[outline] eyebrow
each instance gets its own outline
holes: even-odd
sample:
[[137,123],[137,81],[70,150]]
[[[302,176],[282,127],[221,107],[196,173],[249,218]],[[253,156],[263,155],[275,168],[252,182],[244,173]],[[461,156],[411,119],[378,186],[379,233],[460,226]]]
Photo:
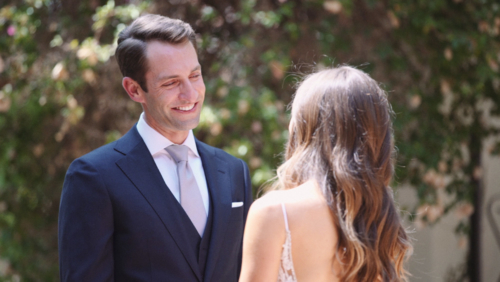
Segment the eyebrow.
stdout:
[[[180,75],[173,75],[169,76],[163,76],[158,78],[157,81],[161,81],[174,78],[178,77]],[[198,71],[196,70],[201,70],[201,65],[197,65],[194,69],[191,70],[191,72]]]

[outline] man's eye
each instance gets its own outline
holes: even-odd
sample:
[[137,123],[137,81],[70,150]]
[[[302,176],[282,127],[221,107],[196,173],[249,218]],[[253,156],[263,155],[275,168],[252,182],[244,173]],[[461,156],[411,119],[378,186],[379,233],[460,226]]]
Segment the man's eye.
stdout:
[[167,86],[166,87],[175,85],[176,81],[170,81],[172,82],[168,82],[163,85],[163,86]]
[[201,76],[201,74],[195,74],[190,77],[192,78],[197,78]]

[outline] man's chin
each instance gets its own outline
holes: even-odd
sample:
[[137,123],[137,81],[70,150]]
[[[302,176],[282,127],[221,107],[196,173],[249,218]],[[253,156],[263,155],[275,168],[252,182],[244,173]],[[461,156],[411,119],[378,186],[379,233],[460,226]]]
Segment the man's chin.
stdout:
[[199,125],[199,118],[196,120],[189,121],[183,122],[179,122],[176,126],[176,128],[180,131],[187,131],[191,130],[195,128]]

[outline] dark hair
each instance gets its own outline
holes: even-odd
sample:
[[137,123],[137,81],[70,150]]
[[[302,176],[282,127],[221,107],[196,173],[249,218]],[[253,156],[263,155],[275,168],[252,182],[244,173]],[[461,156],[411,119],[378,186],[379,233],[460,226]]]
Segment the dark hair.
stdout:
[[147,91],[145,76],[147,69],[147,62],[145,58],[145,52],[148,41],[156,40],[172,44],[181,44],[190,41],[196,49],[195,32],[189,24],[177,19],[173,19],[159,15],[147,14],[139,17],[135,20],[119,34],[118,41],[118,45],[115,53],[120,70],[124,77],[129,77],[138,82],[143,91]]

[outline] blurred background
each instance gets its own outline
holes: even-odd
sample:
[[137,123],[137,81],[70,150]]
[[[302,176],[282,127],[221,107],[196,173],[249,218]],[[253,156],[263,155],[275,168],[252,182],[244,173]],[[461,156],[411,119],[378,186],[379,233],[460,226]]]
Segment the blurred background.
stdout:
[[305,75],[315,70],[345,64],[359,67],[385,86],[395,113],[394,130],[398,151],[394,181],[395,197],[402,209],[401,213],[414,239],[415,251],[408,263],[412,281],[500,281],[500,147],[500,3],[495,0],[379,0],[144,0],[0,0],[0,281],[58,281],[57,224],[59,200],[65,173],[72,160],[123,135],[136,123],[142,108],[130,100],[121,86],[121,75],[114,57],[117,33],[142,13],[155,13],[183,20],[191,24],[197,33],[198,51],[207,91],[201,122],[195,132],[199,139],[245,160],[249,164],[255,193],[273,175],[282,158],[289,117],[288,106],[298,81]]

